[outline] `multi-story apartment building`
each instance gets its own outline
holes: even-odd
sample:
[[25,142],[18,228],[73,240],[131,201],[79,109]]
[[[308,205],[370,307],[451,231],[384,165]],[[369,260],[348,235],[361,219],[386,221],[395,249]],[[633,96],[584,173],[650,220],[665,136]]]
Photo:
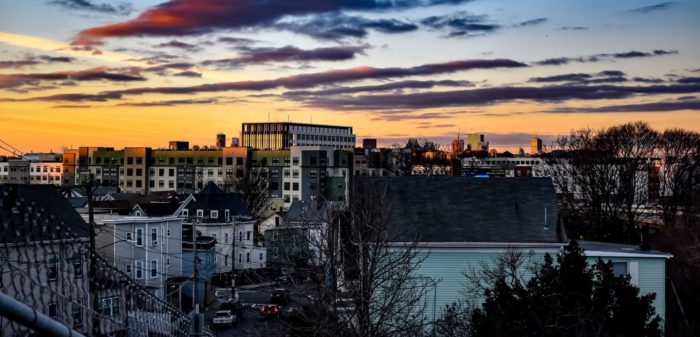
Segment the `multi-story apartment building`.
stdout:
[[164,289],[166,282],[169,278],[183,276],[182,235],[183,218],[172,216],[166,217],[125,217],[102,220],[100,226],[102,230],[98,231],[97,242],[98,253],[113,263],[114,266],[123,271],[158,297],[165,299],[166,295]]
[[55,154],[29,154],[19,158],[3,158],[0,162],[0,183],[11,184],[23,184],[62,185],[62,180],[63,164],[59,155]]
[[353,148],[355,145],[355,135],[353,134],[352,127],[310,124],[283,122],[275,123],[242,123],[241,136],[242,145],[256,149],[267,150],[281,150],[288,149],[292,146],[325,146],[339,149],[344,148]]

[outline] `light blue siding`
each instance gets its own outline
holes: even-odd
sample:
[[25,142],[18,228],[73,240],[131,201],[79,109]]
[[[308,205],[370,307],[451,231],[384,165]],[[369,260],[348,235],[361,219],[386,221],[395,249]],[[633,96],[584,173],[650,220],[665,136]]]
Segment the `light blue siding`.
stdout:
[[[437,282],[435,307],[433,304],[433,291],[432,286],[427,292],[429,304],[426,313],[428,319],[433,319],[433,308],[435,308],[435,317],[439,316],[442,309],[453,302],[461,300],[470,300],[475,304],[479,304],[484,300],[477,294],[468,292],[469,286],[463,273],[478,273],[485,265],[494,266],[498,257],[503,252],[475,252],[454,250],[456,251],[434,251],[421,255],[425,259],[415,273],[420,277],[428,277]],[[657,313],[661,318],[665,318],[665,258],[633,258],[603,257],[604,260],[635,262],[639,262],[638,277],[638,285],[640,289],[640,294],[657,293],[654,303]],[[531,263],[540,262],[544,256],[544,252],[531,252],[525,255]],[[589,257],[589,264],[594,263],[596,258]],[[525,276],[530,277],[524,267],[523,272]],[[549,254],[556,255],[558,251],[554,250]]]

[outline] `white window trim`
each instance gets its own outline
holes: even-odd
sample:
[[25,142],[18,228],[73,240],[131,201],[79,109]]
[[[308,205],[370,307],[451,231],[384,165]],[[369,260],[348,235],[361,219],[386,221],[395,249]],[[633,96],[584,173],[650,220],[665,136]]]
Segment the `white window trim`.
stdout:
[[225,220],[228,221],[230,220],[230,210],[228,209],[227,208],[224,212],[225,216]]
[[[149,270],[150,278],[153,279],[158,278],[158,260],[151,260],[151,264]],[[153,273],[154,269],[155,271],[155,276]],[[155,268],[153,267],[154,265],[155,262]]]
[[[150,236],[151,246],[155,247],[157,246],[159,241],[158,234],[158,228],[156,227],[152,227]],[[153,234],[155,234],[155,240],[153,240]]]
[[188,217],[189,213],[189,210],[186,208],[181,211],[181,215],[184,217]]
[[[134,241],[136,246],[141,247],[144,245],[144,228],[136,228],[135,231]],[[141,238],[141,242],[139,245],[139,236]]]
[[203,218],[204,216],[204,210],[200,209],[197,209],[196,214],[198,218]]
[[[136,262],[135,260],[134,271],[134,278],[137,279],[143,279],[143,261],[137,260]],[[139,275],[140,273],[140,277]]]
[[217,210],[211,210],[210,213],[210,219],[218,219],[219,217],[219,211]]

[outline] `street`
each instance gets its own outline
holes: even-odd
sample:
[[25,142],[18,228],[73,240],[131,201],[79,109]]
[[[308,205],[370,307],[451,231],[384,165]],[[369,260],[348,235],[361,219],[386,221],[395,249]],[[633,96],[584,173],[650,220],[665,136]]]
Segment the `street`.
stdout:
[[251,289],[243,289],[237,290],[239,298],[240,304],[245,308],[238,327],[218,329],[211,325],[211,318],[221,305],[218,302],[207,308],[206,316],[208,327],[220,337],[249,336],[255,331],[261,332],[270,329],[276,329],[282,322],[277,318],[273,318],[264,320],[260,318],[259,309],[261,305],[270,304],[270,299],[271,293],[274,289],[283,288],[290,290],[290,298],[289,303],[281,306],[283,310],[290,307],[300,306],[305,300],[305,296],[299,291],[292,287],[288,288],[281,286],[273,286],[267,285],[259,288]]

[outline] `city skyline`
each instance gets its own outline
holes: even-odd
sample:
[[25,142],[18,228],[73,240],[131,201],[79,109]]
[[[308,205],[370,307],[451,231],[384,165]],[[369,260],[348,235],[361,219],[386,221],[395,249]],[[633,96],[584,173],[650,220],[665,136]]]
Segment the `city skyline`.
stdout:
[[458,133],[485,133],[491,146],[500,149],[528,148],[531,136],[548,139],[582,127],[596,128],[643,119],[658,129],[678,127],[699,131],[700,47],[694,40],[700,29],[700,2],[629,1],[582,3],[574,1],[462,1],[458,0],[293,2],[274,1],[261,4],[208,0],[186,0],[123,2],[60,0],[5,3],[0,26],[0,138],[25,152],[58,150],[63,146],[137,146],[166,147],[168,140],[188,140],[192,144],[213,145],[217,131],[238,138],[242,123],[277,121],[353,126],[358,142],[365,137],[378,138],[381,146],[404,142],[409,137],[426,138],[447,146]]

